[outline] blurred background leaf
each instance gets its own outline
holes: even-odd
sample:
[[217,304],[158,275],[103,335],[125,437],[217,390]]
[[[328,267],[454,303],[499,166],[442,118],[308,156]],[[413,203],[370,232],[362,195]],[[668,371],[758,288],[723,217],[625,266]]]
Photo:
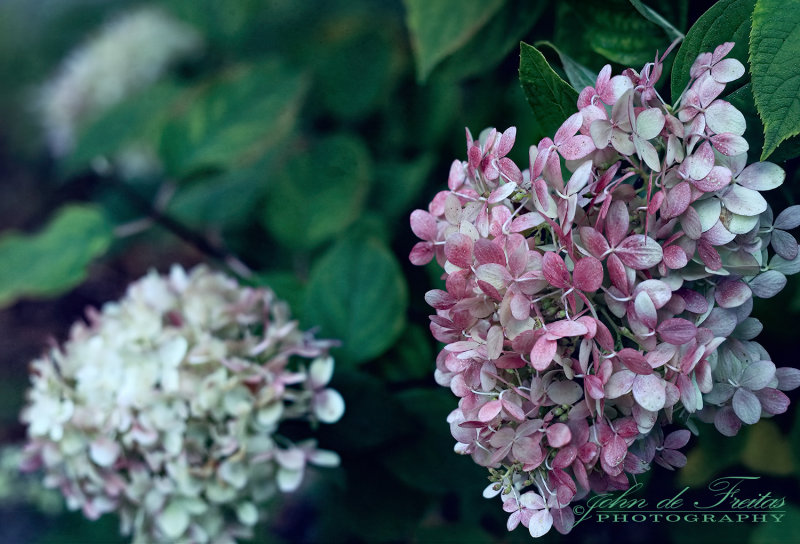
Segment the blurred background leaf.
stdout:
[[106,220],[101,209],[87,205],[70,205],[63,208],[40,232],[30,235],[6,232],[0,238],[0,261],[3,265],[0,269],[0,307],[22,296],[52,296],[75,286],[86,278],[88,265],[108,249],[112,236],[110,225]]

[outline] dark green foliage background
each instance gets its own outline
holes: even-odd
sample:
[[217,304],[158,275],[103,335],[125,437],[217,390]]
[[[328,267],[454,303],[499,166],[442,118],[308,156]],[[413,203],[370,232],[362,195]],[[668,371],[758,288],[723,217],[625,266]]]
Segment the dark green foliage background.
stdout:
[[[225,269],[226,258],[235,255],[255,272],[250,283],[271,286],[289,302],[304,327],[318,327],[319,335],[341,338],[334,385],[346,398],[347,412],[340,423],[320,429],[320,444],[342,454],[341,468],[313,472],[301,493],[287,497],[258,531],[258,542],[530,542],[524,528],[507,534],[500,501],[481,498],[487,475],[468,458],[456,456],[445,419],[457,400],[432,380],[437,347],[429,334],[424,292],[439,284],[437,267],[415,268],[406,261],[414,240],[407,217],[445,187],[450,161],[465,158],[464,126],[477,135],[485,126],[519,127],[513,158],[527,168],[527,147],[553,131],[574,104],[575,90],[566,101],[545,91],[567,87],[610,62],[617,72],[630,62],[636,69],[670,44],[669,33],[643,17],[628,1],[408,0],[241,0],[164,0],[160,5],[204,34],[206,53],[176,68],[165,80],[117,105],[84,128],[75,151],[59,162],[48,158],[31,104],[31,90],[53,72],[63,55],[110,16],[136,4],[128,1],[74,0],[6,0],[0,8],[0,227],[16,231],[0,235],[0,394],[0,444],[19,442],[25,434],[17,419],[27,384],[26,366],[52,336],[61,341],[86,307],[119,297],[127,284],[151,269],[208,262]],[[648,498],[663,499],[688,484],[700,491],[715,474],[763,476],[758,488],[800,503],[800,418],[788,413],[725,440],[709,427],[689,444],[689,465],[676,476],[657,467],[645,477]],[[800,516],[795,505],[782,526],[692,526],[688,524],[581,525],[567,538],[551,532],[542,542],[786,542],[800,530]],[[74,513],[53,517],[14,502],[0,505],[0,542],[119,542],[116,520],[110,515],[93,524]],[[785,325],[800,318],[798,283],[791,280],[783,297],[757,305],[755,314],[766,324],[761,340],[780,364],[797,364],[794,333]],[[128,181],[94,171],[89,165],[134,141],[150,144],[165,165],[164,176]],[[730,39],[724,24],[706,19],[700,23],[719,29],[719,36],[688,32],[686,48],[669,58],[682,72],[662,79],[661,95],[678,98],[696,50]],[[644,2],[684,34],[712,2]],[[749,79],[730,98],[748,117],[751,160],[758,160],[763,135]],[[796,203],[799,194],[796,163],[788,162],[785,188],[769,197],[778,208]],[[113,239],[113,228],[144,216],[154,218],[151,228],[133,236]],[[774,161],[792,159],[799,150],[793,137],[777,147],[776,137]],[[154,213],[152,203],[166,182],[176,190],[164,208]],[[733,53],[747,63],[747,32],[733,28],[744,40]],[[715,9],[740,9],[745,2],[724,0]],[[559,105],[559,115],[532,114],[533,110]],[[519,40],[538,47],[523,46],[521,70]]]

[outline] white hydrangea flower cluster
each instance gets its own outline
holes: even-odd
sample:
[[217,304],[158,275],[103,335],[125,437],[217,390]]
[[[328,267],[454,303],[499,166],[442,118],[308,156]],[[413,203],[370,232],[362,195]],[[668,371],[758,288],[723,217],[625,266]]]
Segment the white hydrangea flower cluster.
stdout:
[[39,108],[51,150],[57,156],[64,156],[74,147],[77,134],[82,125],[103,111],[154,82],[176,61],[199,50],[202,44],[201,36],[190,26],[175,19],[157,7],[145,6],[125,13],[102,27],[97,34],[67,56],[52,79],[43,86],[38,97]]
[[240,287],[235,280],[201,266],[188,273],[176,265],[166,277],[153,272],[129,286],[126,296],[88,314],[89,324],[76,323],[65,346],[32,363],[32,384],[21,420],[28,425],[27,468],[44,468],[46,486],[60,488],[70,507],[93,519],[107,512],[119,511],[123,535],[133,533],[135,542],[234,542],[236,537],[247,537],[263,514],[257,507],[280,491],[289,492],[299,488],[307,462],[321,466],[336,466],[340,460],[334,452],[318,449],[314,440],[295,442],[279,433],[280,424],[287,420],[334,423],[343,415],[344,402],[339,392],[327,387],[335,365],[328,352],[334,341],[319,340],[290,320],[288,308],[270,289]]

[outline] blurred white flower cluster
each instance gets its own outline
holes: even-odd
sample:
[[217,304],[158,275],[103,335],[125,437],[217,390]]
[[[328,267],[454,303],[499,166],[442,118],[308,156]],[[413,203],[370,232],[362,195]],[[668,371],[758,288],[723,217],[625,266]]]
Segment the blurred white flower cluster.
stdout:
[[60,488],[72,510],[79,508],[91,519],[115,510],[120,514],[122,533],[134,535],[134,542],[234,542],[236,537],[246,537],[263,514],[258,506],[280,492],[298,489],[307,463],[335,467],[340,460],[334,452],[317,449],[315,440],[295,442],[279,433],[279,425],[286,420],[333,423],[343,415],[344,402],[339,392],[326,387],[335,366],[327,351],[334,342],[316,339],[290,319],[288,308],[270,289],[240,287],[235,280],[201,266],[188,273],[176,265],[167,277],[152,273],[130,285],[125,297],[88,314],[89,324],[76,323],[65,346],[32,363],[32,384],[21,420],[29,425],[25,469],[44,468],[46,486]]
[[97,34],[67,56],[52,79],[44,85],[39,94],[39,109],[46,130],[48,144],[55,155],[62,156],[70,152],[74,146],[78,131],[86,122],[123,99],[155,82],[172,63],[199,50],[202,44],[201,36],[190,26],[176,20],[158,8],[145,6],[123,14],[102,27]]

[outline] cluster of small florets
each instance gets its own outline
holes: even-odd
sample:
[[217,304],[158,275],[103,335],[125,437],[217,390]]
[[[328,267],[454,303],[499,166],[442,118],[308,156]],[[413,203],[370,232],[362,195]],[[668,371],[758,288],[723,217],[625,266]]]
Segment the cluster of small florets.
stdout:
[[109,511],[119,512],[123,534],[133,533],[135,542],[233,542],[236,536],[247,536],[263,514],[258,507],[280,491],[291,492],[300,486],[306,465],[336,466],[339,458],[334,452],[318,449],[314,440],[296,442],[281,434],[280,424],[288,420],[333,423],[344,414],[342,395],[327,386],[335,364],[327,352],[333,342],[316,339],[290,319],[288,307],[266,288],[244,288],[228,277],[199,266],[189,273],[176,266],[167,277],[152,273],[131,285],[123,299],[88,314],[89,324],[76,323],[65,346],[32,363],[32,384],[22,418],[29,426],[25,468],[44,470],[46,486],[60,488],[71,510],[80,508],[92,520]]
[[[50,148],[55,155],[61,156],[71,151],[81,128],[95,116],[129,96],[153,83],[176,61],[198,50],[202,43],[200,35],[191,27],[174,19],[160,9],[146,6],[126,13],[108,23],[94,36],[83,45],[69,54],[59,67],[58,72],[39,92],[38,103]],[[133,151],[126,150],[128,160]]]
[[578,112],[568,118],[554,135],[530,147],[528,168],[523,171],[507,156],[515,141],[516,129],[484,131],[476,142],[467,130],[467,161],[453,161],[446,190],[437,194],[426,211],[416,209],[411,216],[411,228],[421,240],[412,250],[410,260],[420,266],[434,259],[445,269],[446,289],[427,292],[426,300],[435,310],[430,330],[445,346],[437,358],[436,380],[461,398],[448,420],[459,451],[489,469],[491,483],[483,495],[501,496],[510,531],[521,523],[537,538],[553,527],[567,533],[575,522],[570,503],[593,491],[599,493],[628,488],[628,474],[644,473],[653,462],[668,468],[684,466],[689,430],[664,431],[672,423],[696,429],[692,417],[711,422],[725,435],[735,435],[741,426],[787,410],[789,399],[783,392],[800,385],[800,370],[776,367],[763,347],[752,340],[763,326],[750,315],[754,297],[773,297],[786,283],[785,275],[800,271],[797,242],[787,231],[800,225],[800,206],[792,206],[775,217],[760,192],[778,187],[785,180],[782,168],[764,161],[748,165],[744,116],[728,102],[718,98],[728,83],[744,75],[744,65],[725,57],[734,45],[728,42],[695,60],[687,90],[675,106],[666,105],[655,89],[664,58],[613,77],[608,65],[578,97]]

